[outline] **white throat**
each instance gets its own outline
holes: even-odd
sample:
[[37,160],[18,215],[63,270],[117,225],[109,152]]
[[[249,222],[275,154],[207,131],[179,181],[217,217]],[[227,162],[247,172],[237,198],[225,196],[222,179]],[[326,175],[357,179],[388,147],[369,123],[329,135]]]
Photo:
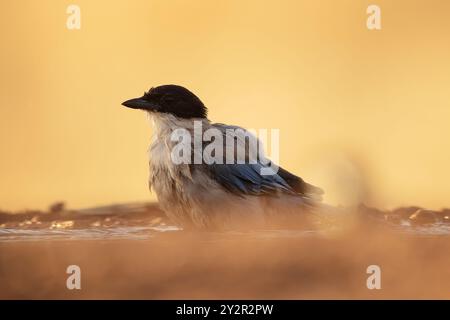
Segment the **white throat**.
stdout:
[[149,118],[155,130],[153,136],[154,140],[169,135],[175,130],[181,128],[186,129],[190,131],[194,129],[194,123],[200,121],[204,129],[210,126],[210,123],[208,119],[195,118],[191,119],[185,119],[177,117],[171,114],[165,113],[153,113],[148,112]]
[[202,134],[202,130],[194,130],[194,128],[200,121],[203,130],[209,128],[211,124],[208,119],[202,119],[198,118],[190,119],[185,119],[179,118],[171,114],[161,113],[149,113],[149,117],[153,125],[154,131],[152,135],[149,151],[150,165],[155,168],[163,168],[161,167],[169,168],[173,167],[171,156],[172,147],[179,142],[171,136],[175,130],[180,129],[188,130],[191,135],[192,139],[195,139],[193,135]]

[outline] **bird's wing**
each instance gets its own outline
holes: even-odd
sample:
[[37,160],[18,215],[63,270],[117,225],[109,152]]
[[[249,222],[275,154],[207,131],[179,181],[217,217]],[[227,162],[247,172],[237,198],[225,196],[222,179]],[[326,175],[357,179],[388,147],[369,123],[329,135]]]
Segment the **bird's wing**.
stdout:
[[[279,167],[277,172],[273,171],[273,174],[262,174],[262,169],[271,170],[271,163],[267,158],[262,159],[257,159],[252,163],[247,162],[240,164],[241,163],[226,164],[225,160],[220,164],[214,163],[205,165],[212,178],[218,182],[226,189],[230,192],[239,195],[268,195],[272,194],[285,193],[301,195],[310,198],[318,199],[323,192],[322,190],[305,182],[300,178]],[[251,139],[258,141],[256,137],[243,128],[221,124],[214,124],[213,127],[221,131],[223,136],[223,142],[226,142],[226,137],[230,135],[229,129],[236,130],[241,130]],[[251,147],[242,137],[237,137],[236,140],[235,150],[243,146],[248,158]],[[225,152],[229,151],[230,146],[227,143],[225,147]]]
[[324,194],[324,191],[320,188],[306,182],[301,178],[280,167],[279,168],[277,174],[285,180],[289,185],[296,193],[310,197],[319,198]]

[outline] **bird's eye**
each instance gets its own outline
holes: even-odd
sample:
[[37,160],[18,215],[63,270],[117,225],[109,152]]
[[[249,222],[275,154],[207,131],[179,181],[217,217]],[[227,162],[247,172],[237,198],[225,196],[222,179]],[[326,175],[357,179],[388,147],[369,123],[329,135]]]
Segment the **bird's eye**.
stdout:
[[165,102],[170,103],[176,100],[175,99],[173,96],[169,95],[168,96],[167,94],[163,96],[162,99]]

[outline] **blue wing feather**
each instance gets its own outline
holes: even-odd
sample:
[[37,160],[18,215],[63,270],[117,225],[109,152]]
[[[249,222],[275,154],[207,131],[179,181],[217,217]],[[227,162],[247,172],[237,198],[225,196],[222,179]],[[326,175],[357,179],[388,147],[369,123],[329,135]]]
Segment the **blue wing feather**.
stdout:
[[214,178],[214,179],[231,192],[241,195],[247,194],[258,195],[277,192],[277,190],[290,193],[294,192],[282,177],[277,174],[271,175],[261,175],[260,171],[264,166],[261,164],[213,164],[208,166],[210,172]]
[[[240,196],[249,195],[262,195],[284,193],[294,194],[307,196],[317,196],[323,193],[321,189],[308,184],[298,177],[279,167],[279,170],[272,175],[262,175],[261,173],[263,168],[270,168],[270,163],[265,164],[258,161],[257,163],[233,164],[216,164],[206,165],[208,171],[214,179],[230,192]],[[222,124],[214,124],[213,126],[221,131],[225,137],[227,129],[237,129],[246,130],[236,126],[229,126]]]

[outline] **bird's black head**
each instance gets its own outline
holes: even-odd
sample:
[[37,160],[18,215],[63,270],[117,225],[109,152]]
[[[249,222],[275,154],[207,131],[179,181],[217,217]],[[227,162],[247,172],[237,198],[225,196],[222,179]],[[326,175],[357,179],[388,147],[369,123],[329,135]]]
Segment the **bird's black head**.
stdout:
[[129,108],[145,110],[151,112],[169,113],[177,117],[186,119],[195,118],[206,118],[207,114],[207,109],[198,97],[187,89],[181,86],[175,85],[163,85],[153,88],[152,88],[141,97],[125,101],[121,104]]

